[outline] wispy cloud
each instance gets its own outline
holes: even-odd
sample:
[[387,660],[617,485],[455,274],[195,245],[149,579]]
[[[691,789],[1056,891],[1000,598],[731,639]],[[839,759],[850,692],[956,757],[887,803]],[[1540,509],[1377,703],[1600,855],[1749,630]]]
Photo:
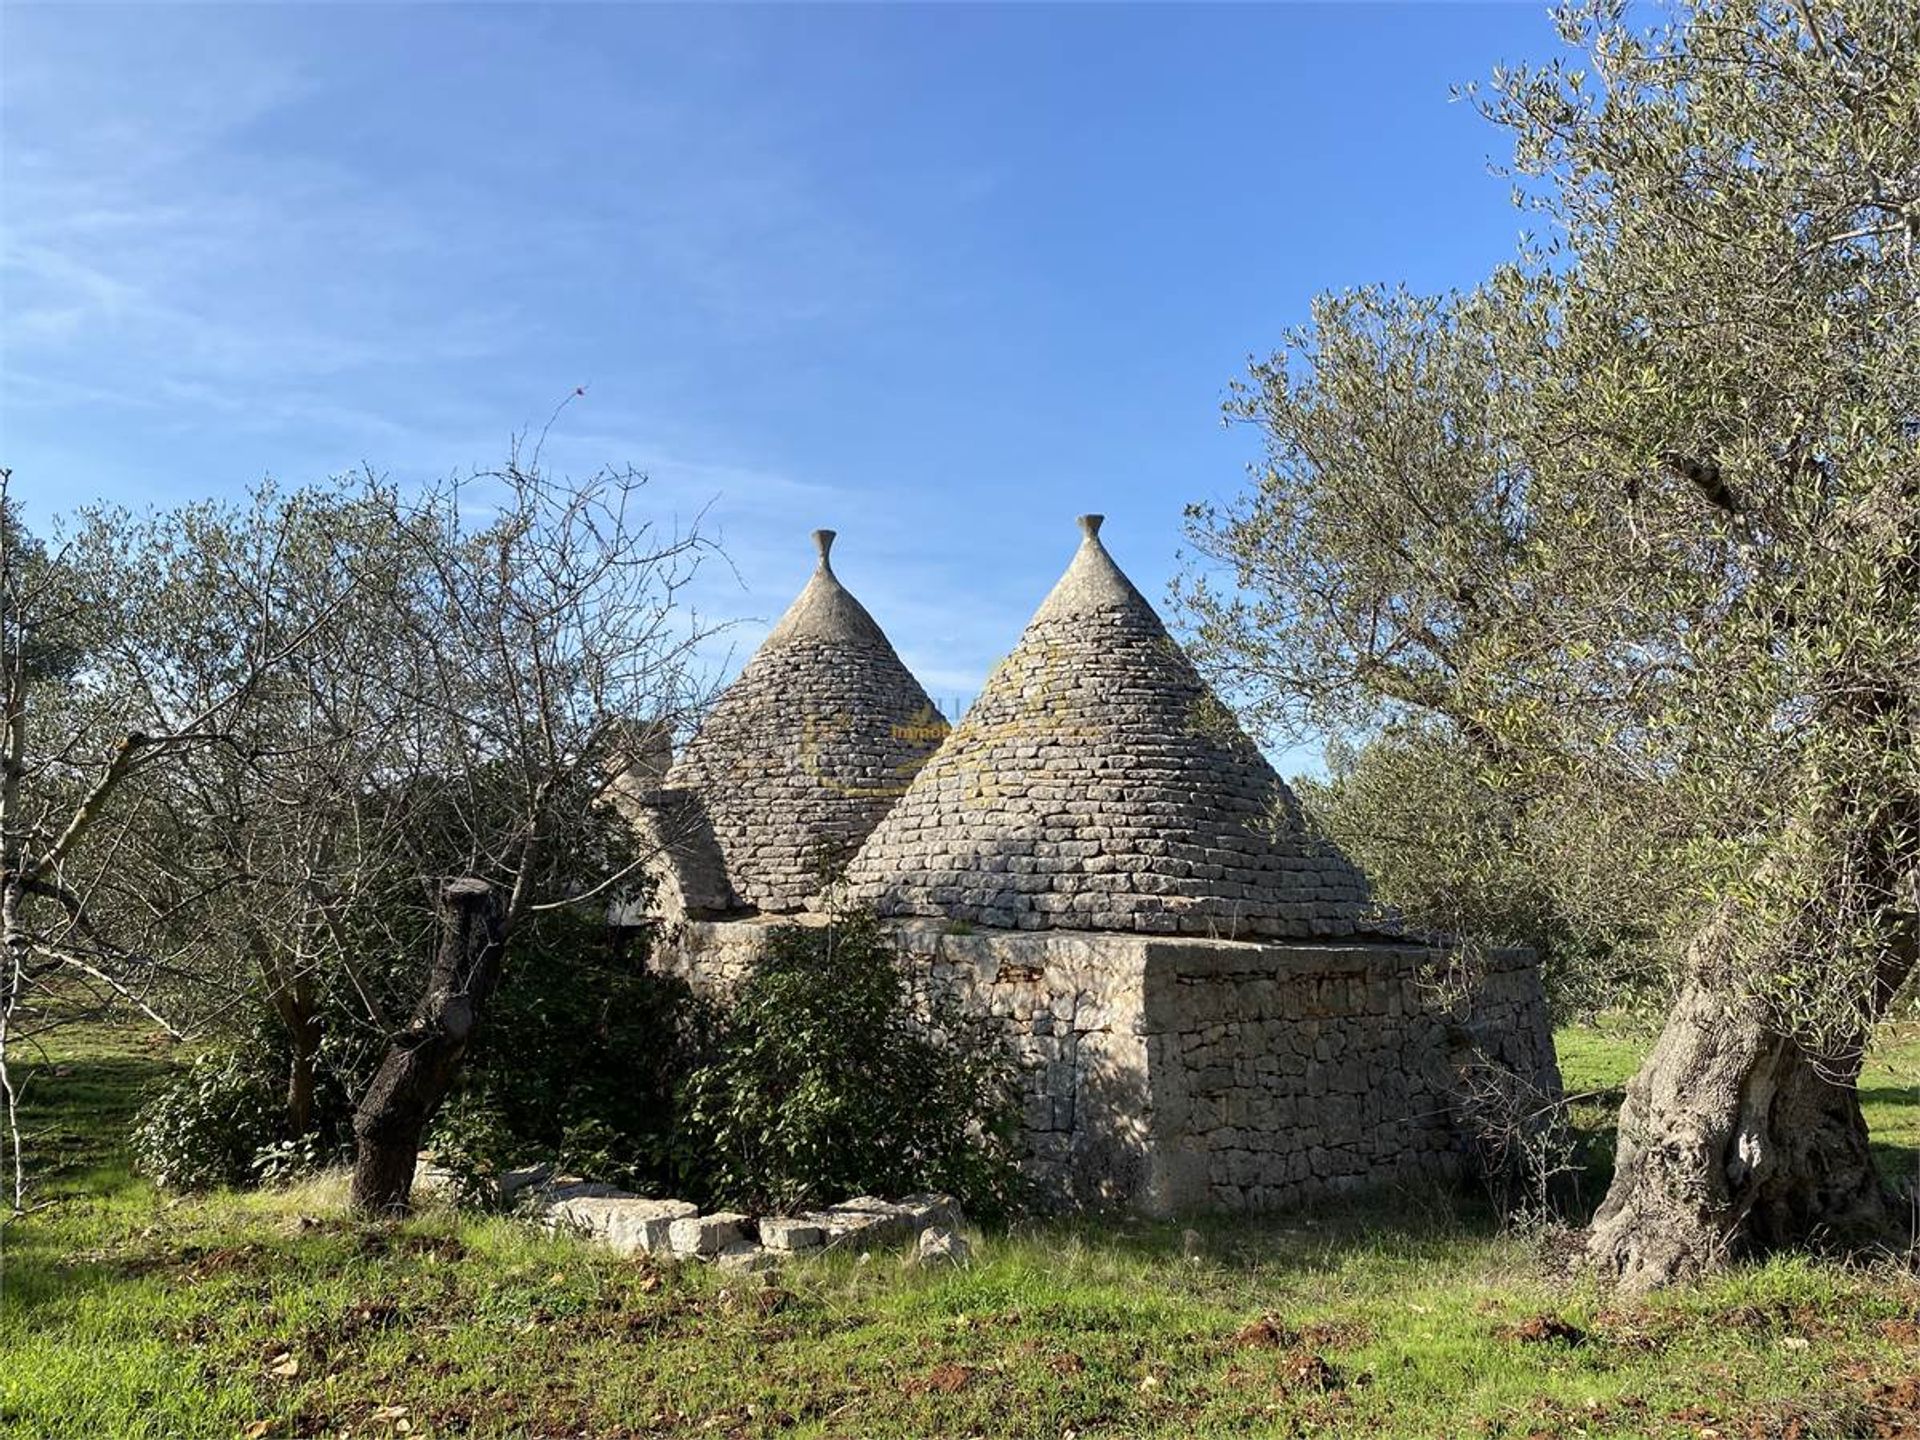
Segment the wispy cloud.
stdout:
[[[870,371],[919,363],[943,342],[908,312],[931,302],[945,325],[991,305],[983,278],[949,273],[925,251],[1018,178],[1020,157],[904,150],[886,181],[914,224],[889,232],[873,217],[871,169],[849,184],[842,157],[799,134],[804,99],[763,100],[755,81],[789,67],[733,53],[725,14],[691,42],[647,44],[681,12],[610,8],[579,28],[572,10],[361,6],[11,10],[0,96],[5,198],[0,241],[0,420],[23,492],[44,509],[96,498],[173,499],[277,477],[292,483],[359,466],[423,480],[499,462],[515,429],[536,430],[573,385],[592,382],[548,436],[547,464],[577,473],[628,462],[648,473],[664,524],[704,517],[732,564],[709,566],[692,596],[706,615],[741,618],[714,661],[744,659],[799,588],[814,560],[806,532],[824,524],[844,531],[837,566],[936,696],[969,696],[1045,591],[993,563],[993,526],[960,494],[922,494],[910,478],[866,472],[866,488],[812,468],[851,449],[821,440],[808,405],[847,355],[870,366],[864,398],[829,421],[855,436],[891,401],[893,376]],[[596,55],[581,33],[627,26],[621,55]]]

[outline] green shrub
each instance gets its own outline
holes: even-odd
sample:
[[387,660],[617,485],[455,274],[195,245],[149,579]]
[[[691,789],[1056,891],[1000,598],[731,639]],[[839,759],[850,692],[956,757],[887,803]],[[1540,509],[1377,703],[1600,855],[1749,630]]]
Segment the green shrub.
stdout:
[[145,1107],[136,1121],[132,1142],[137,1166],[161,1185],[174,1190],[198,1190],[240,1185],[255,1178],[254,1159],[284,1139],[281,1085],[258,1048],[237,1048],[204,1055],[183,1075]]
[[866,1193],[896,1196],[929,1189],[951,1192],[976,1213],[998,1215],[1017,1206],[1015,1070],[994,1033],[950,1001],[913,995],[890,941],[868,914],[856,913],[829,927],[784,926],[772,934],[767,952],[735,992],[723,1019],[712,1058],[692,1071],[683,1087],[681,1111],[689,1128],[694,1170],[686,1178],[697,1197],[759,1211],[791,1210]]
[[438,1161],[460,1181],[478,1182],[507,1169],[541,1161],[640,1193],[666,1194],[690,1165],[675,1112],[677,1087],[708,1046],[713,1017],[681,980],[647,971],[645,941],[617,934],[592,918],[555,912],[527,934],[485,1019],[456,1090],[435,1120],[428,1142]]

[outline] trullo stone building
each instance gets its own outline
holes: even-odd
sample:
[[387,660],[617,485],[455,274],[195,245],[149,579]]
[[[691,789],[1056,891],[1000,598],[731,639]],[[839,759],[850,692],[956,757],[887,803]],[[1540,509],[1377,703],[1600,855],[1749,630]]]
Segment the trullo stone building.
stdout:
[[1348,936],[1369,928],[1366,883],[1350,861],[1306,833],[1294,798],[1103,547],[1098,516],[1087,516],[1073,561],[956,730],[867,840],[848,871],[849,894],[883,915],[933,917],[998,928],[1095,930],[1235,938]]
[[636,779],[629,798],[661,837],[669,919],[659,961],[703,988],[724,989],[755,961],[775,923],[824,923],[806,857],[823,841],[861,841],[831,902],[863,901],[887,918],[912,977],[996,1018],[1025,1065],[1027,1166],[1057,1202],[1121,1202],[1160,1212],[1278,1207],[1357,1186],[1450,1174],[1462,1161],[1461,1072],[1498,1073],[1508,1093],[1541,1097],[1559,1089],[1538,969],[1525,952],[1481,957],[1465,978],[1454,954],[1396,929],[1370,905],[1364,879],[1347,859],[1306,832],[1294,799],[1101,544],[1099,517],[1083,517],[1079,551],[979,698],[943,745],[922,693],[866,611],[822,568],[656,789]]
[[819,889],[824,875],[842,867],[898,798],[947,733],[946,723],[865,608],[842,584],[831,567],[832,530],[813,534],[820,560],[811,578],[730,687],[722,693],[691,740],[665,770],[663,790],[635,802],[649,808],[656,837],[668,854],[660,876],[668,910],[677,915],[798,912]]

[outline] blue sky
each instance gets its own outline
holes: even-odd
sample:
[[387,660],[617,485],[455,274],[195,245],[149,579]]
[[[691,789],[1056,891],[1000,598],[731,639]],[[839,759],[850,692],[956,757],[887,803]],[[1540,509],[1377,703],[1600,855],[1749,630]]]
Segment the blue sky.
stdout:
[[[420,480],[494,462],[577,385],[545,458],[575,472],[629,461],[652,475],[663,517],[710,511],[739,575],[712,570],[699,598],[709,612],[770,621],[805,579],[815,525],[839,529],[836,566],[937,698],[970,696],[1072,554],[1076,513],[1106,512],[1109,547],[1154,598],[1177,568],[1182,506],[1238,488],[1254,440],[1219,423],[1225,387],[1325,290],[1385,280],[1431,289],[1470,284],[1512,249],[1523,222],[1489,168],[1504,144],[1448,87],[1552,50],[1541,4],[1166,7],[666,8],[609,5],[37,6],[7,3],[0,16],[0,453],[35,519],[92,499],[165,502],[361,466]],[[748,622],[733,637],[741,659],[765,628]]]

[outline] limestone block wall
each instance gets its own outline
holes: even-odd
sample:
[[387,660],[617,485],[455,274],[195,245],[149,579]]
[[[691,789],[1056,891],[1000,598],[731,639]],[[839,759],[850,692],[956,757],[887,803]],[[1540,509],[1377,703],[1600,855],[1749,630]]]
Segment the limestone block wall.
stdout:
[[1497,953],[1479,967],[1470,989],[1444,998],[1431,973],[1440,953],[1425,945],[1163,946],[1148,970],[1145,1008],[1155,1134],[1155,1200],[1165,1209],[1268,1210],[1368,1186],[1441,1178],[1458,1172],[1463,1152],[1453,1113],[1457,1066],[1466,1060],[1498,1060],[1540,1088],[1558,1094],[1559,1081],[1537,968],[1528,952]]
[[[1059,1205],[1124,1204],[1158,1213],[1279,1208],[1365,1186],[1442,1177],[1457,1170],[1463,1152],[1450,1109],[1453,1064],[1473,1044],[1556,1092],[1558,1080],[1537,969],[1524,952],[1491,957],[1468,996],[1442,1006],[1426,976],[1440,952],[1412,943],[1283,944],[1156,938],[1127,934],[1039,932],[952,933],[940,923],[904,922],[893,927],[911,977],[995,1018],[1023,1068],[1026,1167],[1047,1198]],[[660,965],[710,993],[734,984],[765,943],[770,921],[685,922],[658,951]]]

